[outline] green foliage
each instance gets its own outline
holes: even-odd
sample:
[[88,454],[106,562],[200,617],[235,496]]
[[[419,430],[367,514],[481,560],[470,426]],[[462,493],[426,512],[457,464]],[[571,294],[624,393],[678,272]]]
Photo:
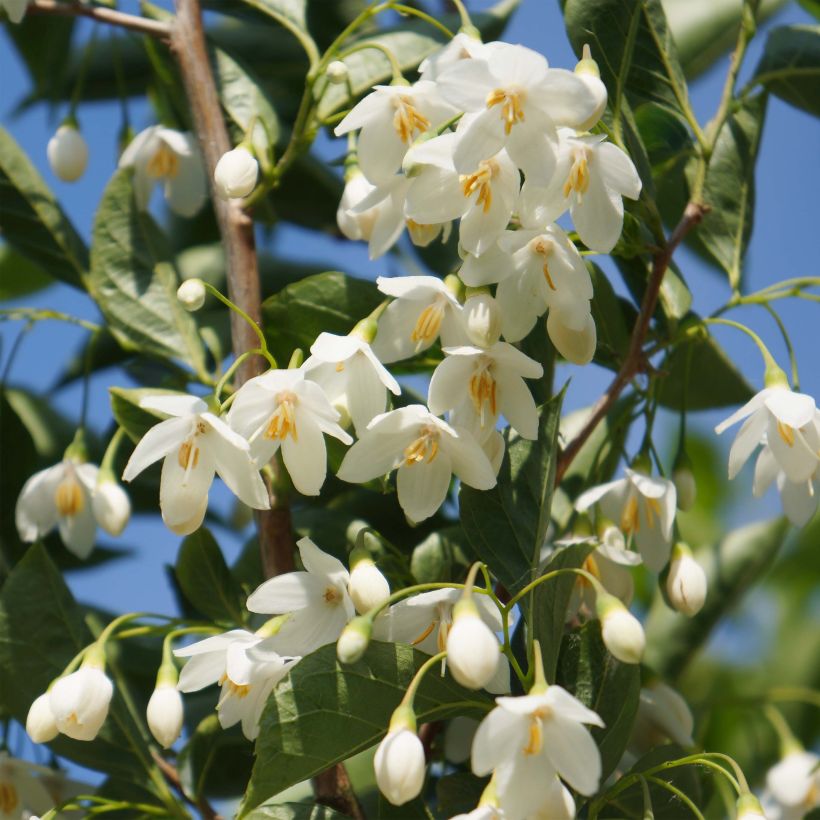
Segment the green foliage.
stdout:
[[769,34],[762,57],[755,71],[754,81],[762,85],[769,91],[789,103],[816,116],[820,116],[820,25],[795,25],[775,28]]
[[342,820],[346,815],[341,814],[326,806],[315,804],[283,803],[268,802],[261,805],[245,816],[250,820]]
[[180,395],[179,391],[147,388],[128,389],[113,387],[109,389],[112,413],[119,426],[121,426],[135,443],[141,439],[149,429],[167,416],[157,411],[144,409],[139,406],[139,402],[147,396],[164,395]]

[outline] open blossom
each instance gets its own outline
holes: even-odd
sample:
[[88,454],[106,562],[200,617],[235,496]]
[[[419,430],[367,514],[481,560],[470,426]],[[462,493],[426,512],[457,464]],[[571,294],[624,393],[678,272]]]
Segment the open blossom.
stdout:
[[353,440],[338,424],[340,417],[319,385],[305,378],[305,370],[301,369],[271,370],[246,382],[237,393],[228,417],[231,427],[248,440],[251,454],[260,466],[268,462],[281,446],[283,461],[296,489],[304,495],[318,495],[325,480],[327,469],[327,454],[324,435],[331,435],[348,445]]
[[157,395],[142,398],[140,407],[165,413],[169,418],[152,427],[138,443],[123,473],[124,480],[130,481],[156,461],[163,459],[160,489],[160,505],[163,519],[168,527],[178,534],[187,535],[199,527],[207,510],[208,494],[216,472],[236,496],[254,509],[269,509],[269,502],[267,490],[251,458],[248,442],[230,428],[226,423],[209,411],[207,404],[199,398],[185,395],[164,396]]
[[46,787],[44,778],[37,776],[42,768],[27,761],[9,756],[8,752],[4,750],[0,752],[0,820],[20,820],[20,818],[32,818],[34,811],[44,815],[56,803]]
[[430,347],[440,335],[442,346],[454,346],[465,343],[467,339],[461,320],[462,308],[458,300],[443,281],[433,276],[404,276],[395,278],[377,277],[378,290],[395,299],[387,307],[378,322],[379,331],[373,344],[373,350],[382,362],[389,363],[409,358]]
[[397,382],[376,357],[369,343],[356,334],[340,336],[323,331],[310,348],[311,356],[302,364],[306,378],[320,385],[333,406],[341,415],[343,420],[348,419],[353,423],[357,435],[361,435],[371,420],[386,409],[388,390],[395,395],[400,395],[401,389]]
[[779,465],[768,445],[764,443],[756,460],[754,476],[753,493],[754,497],[761,497],[773,482],[776,483],[785,516],[796,526],[801,527],[808,523],[814,515],[820,501],[820,462],[812,475],[804,481],[791,482]]
[[443,47],[424,59],[419,66],[420,79],[435,81],[446,68],[460,61],[481,56],[485,46],[478,37],[470,33],[459,32]]
[[181,216],[190,217],[197,213],[204,203],[207,194],[205,170],[200,152],[193,134],[181,132],[155,124],[144,130],[135,137],[122,153],[118,167],[134,167],[134,192],[138,206],[142,211],[148,208],[151,193],[156,182],[164,182],[164,193],[170,209]]
[[361,438],[347,453],[338,471],[338,477],[348,482],[361,483],[397,469],[397,490],[399,503],[410,521],[419,522],[433,515],[445,500],[453,473],[469,486],[484,491],[496,485],[496,475],[487,457],[477,441],[467,431],[454,428],[431,413],[423,405],[411,405],[375,417]]
[[762,800],[767,820],[801,820],[820,804],[820,758],[811,751],[792,751],[768,771],[766,777],[766,788]]
[[442,99],[436,83],[423,80],[411,85],[403,84],[386,86],[378,85],[353,108],[335,129],[334,133],[339,136],[360,128],[358,140],[358,153],[361,170],[370,182],[376,184],[388,181],[400,167],[405,153],[416,138],[433,126],[440,124],[458,112]]

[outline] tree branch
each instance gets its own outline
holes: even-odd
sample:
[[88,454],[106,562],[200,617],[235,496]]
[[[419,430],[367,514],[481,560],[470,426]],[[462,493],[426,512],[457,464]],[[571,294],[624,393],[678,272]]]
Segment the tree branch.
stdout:
[[593,409],[592,415],[579,433],[560,453],[557,464],[555,481],[557,485],[576,456],[598,424],[607,414],[626,386],[646,365],[643,347],[657,303],[663,279],[676,249],[686,236],[702,219],[709,209],[703,203],[689,202],[680,221],[663,246],[654,254],[651,274],[644,295],[636,324],[633,330],[627,355],[617,375]]
[[199,811],[204,820],[223,820],[222,816],[218,814],[204,797],[197,800],[193,800],[185,793],[177,768],[167,760],[153,750],[152,756],[155,763],[171,786],[177,791],[184,800]]
[[344,764],[340,763],[326,770],[313,778],[313,786],[317,803],[328,806],[356,820],[365,820],[363,812],[354,792]]
[[86,17],[96,21],[166,40],[170,38],[171,28],[167,23],[121,12],[110,8],[73,3],[56,2],[55,0],[32,0],[27,9],[27,14],[35,15],[76,16]]

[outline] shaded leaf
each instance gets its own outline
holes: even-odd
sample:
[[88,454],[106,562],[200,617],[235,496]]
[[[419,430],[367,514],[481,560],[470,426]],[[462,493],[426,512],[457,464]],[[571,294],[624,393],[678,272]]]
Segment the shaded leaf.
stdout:
[[762,58],[755,71],[754,79],[772,93],[792,105],[816,116],[820,116],[820,25],[794,25],[775,28],[769,33]]
[[0,248],[0,301],[15,299],[38,291],[52,284],[53,280],[41,267],[22,255],[8,244],[3,244]]
[[455,581],[464,577],[470,564],[469,557],[465,554],[464,545],[465,536],[461,527],[453,526],[432,533],[414,548],[411,559],[410,568],[416,583],[425,583]]
[[141,388],[131,389],[111,387],[109,391],[113,417],[135,443],[152,427],[167,416],[157,411],[144,409],[138,406],[141,399],[148,396],[165,395],[185,395],[178,391],[150,388]]
[[624,299],[617,296],[604,272],[595,263],[587,263],[593,287],[593,298],[591,304],[592,315],[595,322],[597,334],[597,346],[594,359],[600,364],[617,369],[627,353],[631,335],[631,329],[636,319],[637,314],[633,306]]
[[342,820],[348,816],[342,814],[326,806],[312,803],[277,803],[269,802],[258,807],[245,816],[250,820]]

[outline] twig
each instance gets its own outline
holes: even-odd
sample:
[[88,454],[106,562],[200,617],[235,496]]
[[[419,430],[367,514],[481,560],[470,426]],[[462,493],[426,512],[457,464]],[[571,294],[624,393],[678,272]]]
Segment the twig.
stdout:
[[184,800],[199,811],[204,820],[223,820],[222,815],[218,814],[204,797],[194,800],[187,795],[182,785],[177,768],[170,762],[154,751],[152,751],[152,756],[155,763],[171,786],[177,791]]
[[353,790],[350,780],[344,765],[340,763],[322,772],[313,779],[313,787],[317,803],[328,806],[356,820],[365,820],[365,816]]
[[708,208],[701,203],[689,202],[680,221],[663,246],[654,254],[652,269],[625,360],[615,378],[595,406],[591,416],[577,436],[563,449],[558,459],[555,480],[558,484],[575,457],[598,424],[607,414],[623,390],[633,377],[646,367],[646,359],[643,349],[650,323],[656,307],[662,282],[675,250],[693,227],[700,223]]
[[73,3],[57,2],[53,0],[31,0],[26,13],[34,15],[75,16],[87,17],[93,20],[166,40],[171,36],[171,28],[167,23],[129,14],[105,7]]

